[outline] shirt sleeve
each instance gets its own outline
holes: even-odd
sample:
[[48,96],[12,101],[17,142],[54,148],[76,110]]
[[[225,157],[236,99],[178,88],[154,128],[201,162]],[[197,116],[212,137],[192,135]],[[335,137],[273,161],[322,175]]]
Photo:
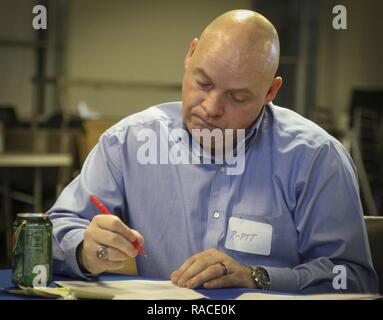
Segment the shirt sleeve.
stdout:
[[121,154],[120,150],[121,146],[116,136],[111,135],[104,133],[101,137],[98,143],[89,154],[82,168],[80,175],[73,180],[62,192],[53,206],[48,212],[53,225],[53,269],[55,273],[64,274],[74,277],[86,278],[88,275],[83,274],[80,269],[76,257],[76,250],[78,246],[83,240],[85,230],[94,216],[100,213],[93,203],[88,198],[93,194],[100,198],[107,208],[113,213],[120,216],[125,209],[125,198],[122,193],[123,185],[121,166]]
[[[298,178],[295,191],[297,204],[293,217],[298,234],[298,247],[301,264],[293,268],[264,267],[269,273],[271,286],[270,290],[277,291],[310,293],[333,292],[341,285],[344,292],[378,292],[378,282],[376,273],[373,267],[359,194],[359,190],[356,171],[353,161],[340,144],[332,141],[325,144],[306,159],[307,167],[302,170],[303,174]],[[341,269],[345,270],[346,281],[342,282],[340,277]]]

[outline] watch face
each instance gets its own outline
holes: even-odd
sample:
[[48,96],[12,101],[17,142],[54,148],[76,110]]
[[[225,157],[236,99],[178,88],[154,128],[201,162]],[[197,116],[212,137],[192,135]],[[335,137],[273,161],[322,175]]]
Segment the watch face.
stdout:
[[270,286],[270,280],[267,272],[264,268],[260,267],[257,267],[256,266],[254,274],[255,273],[254,278],[256,282],[259,289],[268,290]]
[[269,290],[270,286],[270,279],[267,270],[262,267],[258,266],[247,265],[246,267],[251,271],[251,276],[257,289],[265,290]]

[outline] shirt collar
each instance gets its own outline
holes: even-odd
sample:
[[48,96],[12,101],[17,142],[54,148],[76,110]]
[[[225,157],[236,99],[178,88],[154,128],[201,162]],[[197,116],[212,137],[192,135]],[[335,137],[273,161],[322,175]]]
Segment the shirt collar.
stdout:
[[245,137],[246,144],[250,144],[251,142],[255,141],[255,139],[258,134],[263,118],[264,118],[265,110],[267,106],[264,106],[260,114],[256,120],[250,128],[247,133]]
[[[267,106],[264,106],[260,114],[254,123],[253,123],[248,131],[245,136],[245,146],[246,144],[245,150],[247,151],[249,147],[255,140],[258,135],[263,118],[264,118],[265,110]],[[215,159],[210,154],[203,150],[203,148],[199,149],[199,147],[195,148],[195,144],[193,144],[193,139],[185,124],[181,118],[181,122],[180,125],[183,130],[184,128],[184,132],[187,132],[187,136],[181,137],[178,138],[180,139],[176,142],[181,142],[181,140],[184,144],[187,140],[188,142],[188,147],[191,148],[192,152],[196,155],[200,155],[201,157],[205,157],[210,158],[213,160]]]

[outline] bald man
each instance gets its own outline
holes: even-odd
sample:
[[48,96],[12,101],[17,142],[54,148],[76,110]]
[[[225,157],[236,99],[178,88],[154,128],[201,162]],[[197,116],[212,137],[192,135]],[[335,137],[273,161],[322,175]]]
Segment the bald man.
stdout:
[[[54,228],[54,267],[56,272],[84,278],[123,267],[129,257],[135,257],[139,275],[168,278],[176,285],[191,288],[209,288],[238,287],[307,293],[332,292],[338,290],[353,292],[376,292],[378,279],[373,268],[363,218],[354,164],[340,143],[319,127],[290,110],[275,106],[272,102],[282,84],[282,79],[276,76],[279,60],[279,42],[276,30],[266,18],[255,12],[247,10],[235,10],[226,13],[216,19],[205,29],[200,38],[192,41],[185,59],[181,102],[164,103],[127,117],[106,131],[88,157],[79,176],[67,186],[49,212]],[[114,215],[101,215],[88,197],[95,194]],[[149,254],[146,258],[138,254],[134,241],[141,244]]]

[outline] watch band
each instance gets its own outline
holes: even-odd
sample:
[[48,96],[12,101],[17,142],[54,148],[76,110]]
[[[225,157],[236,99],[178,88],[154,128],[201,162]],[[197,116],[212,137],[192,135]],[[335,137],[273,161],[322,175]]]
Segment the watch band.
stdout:
[[268,273],[266,269],[260,266],[256,266],[248,265],[246,266],[251,272],[251,276],[254,282],[256,289],[265,290],[269,290],[270,286],[270,279]]

